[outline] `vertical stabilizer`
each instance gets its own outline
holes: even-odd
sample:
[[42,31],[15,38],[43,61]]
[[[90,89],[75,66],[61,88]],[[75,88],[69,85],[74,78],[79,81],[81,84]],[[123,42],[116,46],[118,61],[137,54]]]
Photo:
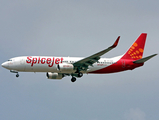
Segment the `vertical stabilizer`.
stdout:
[[133,44],[123,56],[122,59],[128,59],[137,60],[142,58],[144,50],[145,43],[147,35],[147,33],[142,33]]

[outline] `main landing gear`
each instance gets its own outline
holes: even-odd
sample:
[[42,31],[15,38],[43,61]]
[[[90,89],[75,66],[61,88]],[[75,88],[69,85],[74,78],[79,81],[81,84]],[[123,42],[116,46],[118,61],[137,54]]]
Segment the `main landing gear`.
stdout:
[[[71,81],[74,82],[76,81],[76,77],[80,78],[81,77],[83,76],[83,73],[80,72],[75,75],[72,75]],[[74,78],[74,76],[75,76],[75,77]]]
[[74,82],[76,81],[76,78],[74,77],[72,77],[71,81]]
[[78,77],[82,77],[83,75],[83,73],[79,72],[78,75]]

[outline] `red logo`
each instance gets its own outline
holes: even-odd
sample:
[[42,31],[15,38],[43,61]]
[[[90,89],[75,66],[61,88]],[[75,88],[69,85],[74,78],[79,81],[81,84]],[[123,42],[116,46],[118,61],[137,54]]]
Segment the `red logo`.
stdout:
[[63,58],[62,57],[60,58],[53,58],[55,57],[51,58],[43,58],[37,57],[39,58],[35,57],[34,58],[30,56],[28,56],[26,62],[27,63],[29,64],[30,62],[32,67],[34,64],[48,64],[48,67],[51,67],[55,64],[53,63],[58,64],[63,62]]

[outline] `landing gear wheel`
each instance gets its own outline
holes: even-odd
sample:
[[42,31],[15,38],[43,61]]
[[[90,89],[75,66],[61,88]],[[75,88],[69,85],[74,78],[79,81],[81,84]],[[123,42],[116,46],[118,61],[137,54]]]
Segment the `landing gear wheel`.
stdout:
[[19,74],[17,72],[16,77],[19,77]]
[[74,82],[76,81],[76,78],[74,77],[72,77],[71,81]]
[[83,75],[83,73],[79,72],[78,75],[78,77],[82,77]]

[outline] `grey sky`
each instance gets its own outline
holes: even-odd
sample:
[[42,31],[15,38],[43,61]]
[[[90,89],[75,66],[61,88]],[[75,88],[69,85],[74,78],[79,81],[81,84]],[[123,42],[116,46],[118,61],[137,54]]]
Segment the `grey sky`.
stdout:
[[[85,57],[93,54],[110,46],[120,34],[121,38],[118,45],[118,47],[103,56],[104,57],[113,57],[124,53],[142,32],[148,33],[144,54],[146,56],[156,53],[159,53],[158,42],[159,23],[158,25],[159,18],[158,9],[159,2],[154,0],[132,0],[134,1],[126,0],[115,1],[101,0],[82,0],[78,1],[74,0],[44,0],[46,1],[40,0],[2,0],[0,6],[0,42],[1,40],[0,49],[1,63],[12,57],[27,55],[40,55],[63,56],[81,56]],[[51,120],[108,120],[157,120],[159,117],[159,94],[158,55],[156,57],[145,63],[143,67],[135,69],[136,70],[112,74],[98,75],[85,75],[74,83],[70,83],[70,77],[65,78],[60,81],[48,80],[46,77],[45,73],[20,73],[20,77],[17,79],[14,74],[13,74],[1,67],[0,68],[1,79],[0,80],[0,120],[22,120],[35,119],[42,120],[46,119]]]

